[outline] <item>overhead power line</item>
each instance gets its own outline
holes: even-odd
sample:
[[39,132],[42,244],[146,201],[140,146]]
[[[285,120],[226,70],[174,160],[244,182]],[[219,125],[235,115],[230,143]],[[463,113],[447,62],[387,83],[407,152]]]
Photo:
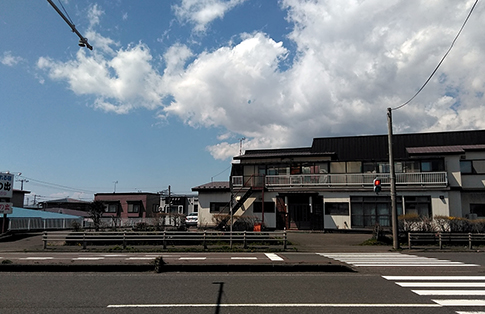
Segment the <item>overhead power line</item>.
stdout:
[[[71,18],[68,19],[62,12],[52,1],[53,0],[47,0],[48,2],[64,20],[69,26],[73,32],[77,34],[79,38],[79,44],[77,44],[81,47],[85,47],[91,50],[93,50],[93,48],[88,42],[87,38],[86,38],[77,30],[75,26],[70,19]],[[63,6],[64,12],[65,10]]]
[[452,42],[449,48],[436,67],[426,81],[410,99],[401,105],[397,107],[392,109],[393,110],[397,110],[405,106],[411,102],[425,87],[437,71],[453,47],[458,38],[463,30],[465,26],[476,6],[479,0],[476,0],[465,20],[459,31]]

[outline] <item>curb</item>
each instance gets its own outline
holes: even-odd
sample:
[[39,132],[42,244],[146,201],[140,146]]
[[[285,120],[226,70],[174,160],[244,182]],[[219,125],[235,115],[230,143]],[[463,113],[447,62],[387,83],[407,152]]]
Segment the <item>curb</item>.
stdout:
[[171,265],[167,264],[161,265],[157,267],[153,264],[139,265],[66,265],[62,264],[58,265],[48,264],[10,264],[0,266],[0,272],[154,272],[158,273],[179,272],[354,272],[356,271],[344,265],[328,265],[308,264],[304,265],[298,264],[276,265],[269,264],[265,265],[261,264],[257,265],[229,265],[211,264],[185,265],[177,264]]

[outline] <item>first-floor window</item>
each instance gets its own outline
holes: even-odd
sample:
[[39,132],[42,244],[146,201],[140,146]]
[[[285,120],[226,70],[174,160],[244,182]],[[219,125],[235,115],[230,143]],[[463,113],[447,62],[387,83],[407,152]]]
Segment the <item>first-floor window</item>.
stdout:
[[226,212],[224,213],[229,213],[229,203],[227,202],[211,202],[210,205],[210,212],[213,213],[221,213]]
[[485,217],[485,204],[470,204],[470,213],[478,215],[476,216],[478,217]]
[[[271,213],[275,212],[275,203],[273,202],[264,202],[264,212],[267,213],[271,212]],[[255,202],[253,205],[253,212],[256,213],[262,213],[262,202]]]
[[432,217],[431,203],[431,199],[430,196],[406,196],[404,197],[405,205],[405,213],[408,214],[415,214],[419,216],[426,217]]
[[[368,196],[361,197],[355,196],[357,197],[351,197],[351,223],[352,227],[373,227],[378,223],[380,226],[391,227],[391,201],[390,197],[384,196]],[[399,197],[396,201],[398,215],[402,213],[402,203]]]
[[328,215],[349,215],[349,203],[327,202],[325,202],[325,214]]

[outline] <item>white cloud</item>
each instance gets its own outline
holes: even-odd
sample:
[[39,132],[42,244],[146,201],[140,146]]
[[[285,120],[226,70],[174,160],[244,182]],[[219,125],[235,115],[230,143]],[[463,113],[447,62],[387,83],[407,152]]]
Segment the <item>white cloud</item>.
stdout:
[[0,57],[0,63],[7,66],[13,66],[17,64],[22,61],[24,59],[18,56],[13,56],[11,52],[12,51],[5,51],[2,57]]
[[219,18],[223,18],[225,13],[246,0],[182,0],[180,5],[174,5],[173,8],[176,15],[183,22],[187,21],[194,24],[194,31],[199,32],[204,32],[212,21]]
[[[90,36],[103,47],[88,55],[81,49],[73,60],[64,63],[41,57],[38,62],[39,68],[46,70],[51,79],[66,81],[75,93],[95,96],[94,106],[105,111],[124,113],[142,107],[156,110],[161,120],[171,116],[179,117],[191,127],[217,127],[223,130],[217,144],[207,149],[216,158],[224,159],[239,154],[239,137],[246,136],[245,149],[256,148],[309,146],[313,137],[364,134],[384,134],[386,130],[386,108],[398,106],[410,98],[428,77],[448,48],[474,1],[457,2],[453,0],[433,1],[339,1],[283,0],[281,4],[293,28],[288,35],[297,48],[297,54],[282,71],[281,61],[288,59],[289,49],[265,33],[242,34],[239,41],[197,54],[181,43],[174,44],[163,54],[164,68],[159,70],[155,67],[149,47],[141,42],[121,49],[118,43],[91,30]],[[485,128],[484,116],[485,66],[483,59],[485,44],[481,30],[485,28],[485,9],[479,5],[452,51],[423,92],[408,106],[394,112],[395,132],[410,132]],[[196,28],[205,29],[212,19],[222,17],[227,10],[242,1],[187,1],[175,9],[179,17],[197,24]],[[196,15],[210,6],[212,14]]]

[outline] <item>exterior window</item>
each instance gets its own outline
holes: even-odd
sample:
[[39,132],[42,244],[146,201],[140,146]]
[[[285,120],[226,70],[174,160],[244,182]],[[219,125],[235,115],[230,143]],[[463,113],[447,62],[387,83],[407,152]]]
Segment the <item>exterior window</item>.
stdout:
[[330,165],[330,172],[333,173],[346,173],[346,163],[344,162],[332,162]]
[[485,204],[470,204],[470,213],[478,215],[476,216],[478,217],[485,217]]
[[429,160],[425,161],[421,161],[421,171],[424,172],[443,171],[444,171],[444,165],[443,160]]
[[364,162],[363,165],[363,172],[366,173],[375,173],[377,172],[376,163],[368,162]]
[[[267,213],[274,213],[275,211],[275,203],[273,202],[264,202],[264,212]],[[253,213],[262,213],[262,202],[255,202],[253,205]]]
[[301,174],[301,166],[299,165],[292,165],[291,168],[291,173],[292,175],[297,174]]
[[348,216],[349,214],[349,203],[342,203],[326,202],[325,205],[325,214],[328,215],[344,215]]
[[109,213],[117,213],[118,209],[118,204],[116,203],[112,203],[114,204],[108,204],[106,208],[106,212]]
[[360,162],[347,162],[347,173],[361,173],[362,171],[362,163]]
[[213,213],[221,213],[226,212],[224,213],[229,213],[229,203],[225,202],[211,202],[210,205],[210,212]]
[[389,173],[390,171],[389,163],[378,163],[378,172],[381,173]]
[[329,164],[327,163],[318,163],[320,164],[316,164],[315,168],[317,169],[318,167],[318,172],[316,170],[316,173],[325,173],[329,173]]
[[432,217],[431,202],[431,198],[428,196],[406,196],[404,197],[405,203],[405,210],[406,214],[416,214],[420,216],[427,217]]
[[480,174],[485,174],[485,160],[474,160],[473,163],[473,168],[475,172],[475,173]]
[[416,161],[404,161],[406,162],[402,162],[402,172],[406,173],[413,172],[419,172],[419,163]]
[[127,212],[130,213],[139,213],[141,208],[141,204],[139,203],[128,203],[128,207]]
[[[365,228],[374,227],[377,223],[382,226],[387,227],[391,226],[391,201],[390,197],[375,197],[351,197],[351,223],[352,227],[363,227]],[[402,212],[402,200],[398,198],[396,201],[398,214]]]
[[302,174],[309,174],[311,173],[311,169],[312,167],[310,165],[306,164],[305,163],[302,167]]
[[472,166],[472,161],[471,161],[464,160],[460,161],[460,169],[461,173],[466,174],[471,174],[472,172],[473,167]]

